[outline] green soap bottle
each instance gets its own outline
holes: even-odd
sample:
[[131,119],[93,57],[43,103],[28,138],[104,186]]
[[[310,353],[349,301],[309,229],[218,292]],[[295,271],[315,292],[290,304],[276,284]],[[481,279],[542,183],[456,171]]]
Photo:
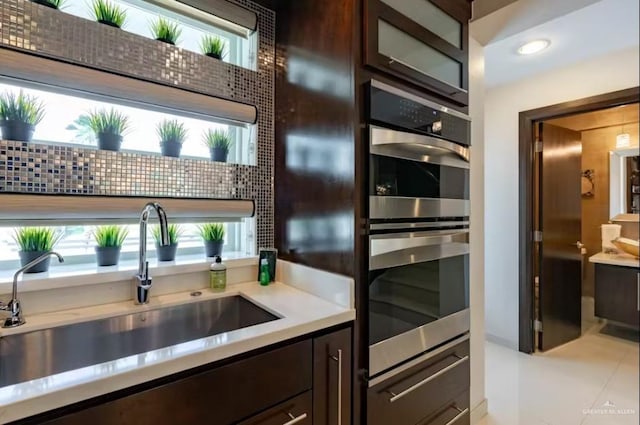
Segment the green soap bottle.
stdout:
[[271,278],[270,279],[270,274],[268,261],[265,257],[261,260],[260,269],[260,275],[259,273],[260,281],[260,285],[265,286],[269,285]]
[[214,263],[211,264],[210,269],[210,286],[211,290],[216,291],[224,291],[226,288],[226,265],[222,261],[220,256],[217,256]]

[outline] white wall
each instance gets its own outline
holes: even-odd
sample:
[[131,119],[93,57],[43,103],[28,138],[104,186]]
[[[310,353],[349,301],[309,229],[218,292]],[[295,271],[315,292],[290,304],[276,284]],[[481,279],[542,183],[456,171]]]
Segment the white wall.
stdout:
[[485,259],[486,274],[485,285],[486,328],[487,338],[516,349],[518,345],[518,139],[518,113],[523,111],[636,86],[639,84],[639,55],[637,47],[616,52],[541,74],[531,78],[487,90],[485,97]]
[[471,271],[470,284],[471,332],[471,392],[472,424],[485,414],[487,409],[485,397],[485,361],[484,348],[485,344],[484,315],[484,191],[484,63],[483,48],[475,39],[470,39],[469,69],[470,73],[470,113],[472,121],[471,176],[471,204],[470,267]]

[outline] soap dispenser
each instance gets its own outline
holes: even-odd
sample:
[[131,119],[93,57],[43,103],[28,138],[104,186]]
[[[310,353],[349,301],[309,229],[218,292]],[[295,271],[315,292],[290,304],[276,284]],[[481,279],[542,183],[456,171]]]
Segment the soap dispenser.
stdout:
[[227,267],[222,261],[221,256],[216,256],[214,263],[211,264],[210,269],[210,288],[214,291],[224,291],[226,288],[226,273]]

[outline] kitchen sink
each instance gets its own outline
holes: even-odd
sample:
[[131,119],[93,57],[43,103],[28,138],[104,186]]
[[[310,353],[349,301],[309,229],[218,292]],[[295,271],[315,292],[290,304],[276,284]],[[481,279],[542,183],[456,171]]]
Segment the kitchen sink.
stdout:
[[215,299],[80,323],[13,335],[0,338],[0,387],[6,386],[109,361],[205,337],[235,330],[279,319],[278,317],[259,307],[241,296],[237,295]]

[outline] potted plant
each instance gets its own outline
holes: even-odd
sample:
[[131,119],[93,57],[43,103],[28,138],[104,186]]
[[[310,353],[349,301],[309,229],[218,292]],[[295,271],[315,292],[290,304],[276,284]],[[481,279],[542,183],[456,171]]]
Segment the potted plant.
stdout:
[[31,0],[35,3],[55,9],[60,9],[62,6],[65,0]]
[[177,42],[182,32],[182,29],[180,29],[178,24],[162,17],[158,17],[156,20],[150,23],[150,29],[153,36],[156,40],[161,41],[168,44],[175,45]]
[[[21,266],[24,266],[35,259],[46,253],[51,251],[64,235],[51,228],[45,227],[24,227],[16,230],[14,236],[14,240],[20,248],[19,254],[20,258]],[[50,262],[48,257],[47,259],[32,267],[26,270],[25,273],[38,273],[48,271]]]
[[211,161],[226,162],[229,151],[233,143],[230,135],[227,131],[219,130],[220,129],[212,130],[210,129],[204,132],[203,138],[204,144],[210,148]]
[[108,0],[93,0],[91,11],[95,20],[100,23],[117,28],[121,28],[126,20],[126,12],[124,9]]
[[225,56],[225,43],[223,39],[217,36],[209,35],[205,35],[201,41],[201,50],[204,55],[220,60]]
[[93,235],[97,245],[95,248],[98,266],[110,266],[118,264],[122,245],[128,234],[128,230],[123,227],[115,225],[105,225],[101,226],[98,226],[94,231]]
[[21,90],[17,96],[13,91],[8,91],[0,95],[0,128],[2,131],[2,138],[7,140],[24,141],[28,142],[31,141],[36,125],[40,123],[44,117],[44,105],[34,96],[26,95]]
[[224,225],[220,223],[210,223],[199,226],[199,231],[205,245],[206,257],[213,257],[221,255],[224,241],[223,239],[225,234]]
[[155,245],[158,258],[158,261],[174,261],[175,259],[178,246],[178,240],[182,233],[182,230],[180,226],[176,224],[169,224],[167,228],[169,239],[169,245],[165,246],[160,245],[161,235],[159,226],[153,226],[152,233],[155,241]]
[[109,110],[103,109],[95,111],[89,113],[89,125],[95,134],[98,141],[98,148],[104,150],[119,151],[123,138],[123,134],[129,129],[129,118],[113,108]]
[[178,120],[168,120],[166,119],[157,125],[156,131],[159,138],[159,142],[161,147],[162,155],[170,157],[179,157],[182,145],[186,139],[188,133],[183,123],[178,122]]

